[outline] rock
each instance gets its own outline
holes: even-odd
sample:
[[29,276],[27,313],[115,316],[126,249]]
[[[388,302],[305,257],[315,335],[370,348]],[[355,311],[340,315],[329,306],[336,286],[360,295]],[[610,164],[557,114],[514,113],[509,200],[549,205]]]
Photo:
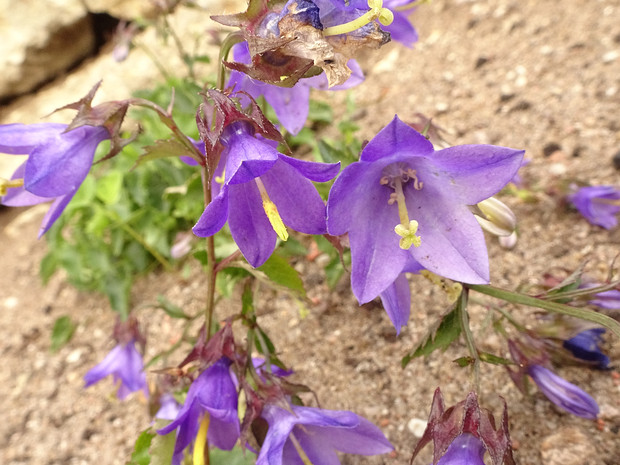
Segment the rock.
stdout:
[[576,427],[560,427],[557,432],[548,436],[542,441],[540,449],[542,461],[545,465],[580,465],[595,464],[589,459],[596,456],[596,449],[586,434]]
[[8,0],[0,0],[0,70],[0,101],[26,93],[57,76],[93,52],[95,44],[95,39],[90,16],[80,0],[22,0],[18,1]]
[[95,13],[106,13],[116,18],[129,21],[141,18],[153,18],[162,10],[157,3],[165,4],[178,3],[178,0],[174,1],[162,2],[139,0],[84,0],[84,4],[88,11]]

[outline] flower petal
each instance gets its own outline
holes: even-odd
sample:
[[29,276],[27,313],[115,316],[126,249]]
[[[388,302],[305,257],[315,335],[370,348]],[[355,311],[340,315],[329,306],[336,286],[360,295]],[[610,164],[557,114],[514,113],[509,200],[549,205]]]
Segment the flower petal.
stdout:
[[438,151],[432,156],[432,162],[440,172],[439,176],[449,181],[456,196],[456,201],[463,204],[472,205],[490,197],[500,191],[514,176],[518,172],[525,151],[490,145],[462,145],[448,148]]
[[539,388],[548,399],[556,405],[574,415],[588,419],[595,420],[599,412],[599,407],[595,400],[588,394],[575,385],[567,381],[546,368],[539,365],[531,365],[528,370],[528,374],[533,378]]
[[397,277],[395,281],[386,288],[380,295],[382,303],[391,321],[395,328],[398,336],[402,327],[407,325],[410,316],[411,298],[411,294],[408,281],[405,274],[403,273]]
[[399,236],[394,232],[394,228],[399,222],[398,212],[397,208],[387,208],[387,196],[379,195],[374,197],[368,196],[365,203],[366,215],[355,215],[349,229],[349,236],[352,264],[351,281],[352,289],[360,304],[366,303],[376,297],[395,281],[407,262],[409,251],[399,248]]
[[51,205],[49,209],[43,219],[40,228],[38,235],[39,239],[47,232],[62,213],[73,197],[74,193],[58,197],[57,197]]
[[207,205],[201,216],[196,224],[192,229],[193,233],[200,237],[208,237],[213,235],[219,231],[225,224],[228,218],[229,206],[229,190],[228,186],[224,185],[217,196]]
[[272,167],[278,159],[279,152],[267,142],[258,139],[251,135],[239,133],[230,138],[230,144],[223,157],[227,156],[225,174],[226,183],[230,185],[244,183],[262,175]]
[[489,271],[488,254],[482,230],[473,215],[465,205],[453,203],[450,187],[426,182],[421,190],[405,189],[406,202],[410,217],[419,223],[418,235],[421,239],[421,245],[410,249],[412,257],[428,270],[441,276],[458,281],[474,284],[489,283]]
[[271,225],[263,208],[261,198],[257,186],[253,181],[248,183],[229,186],[229,215],[228,220],[231,233],[235,242],[246,259],[253,267],[259,267],[269,258],[275,248],[277,236]]
[[308,234],[323,234],[327,233],[326,224],[326,208],[324,202],[318,193],[314,185],[294,168],[283,161],[278,161],[270,171],[261,176],[263,182],[270,198],[275,204],[285,224],[295,230]]
[[0,125],[0,153],[13,154],[29,154],[35,147],[46,143],[48,139],[52,138],[63,132],[67,128],[67,124],[47,123],[27,124],[14,124]]
[[338,174],[340,167],[340,163],[321,163],[297,159],[280,154],[280,160],[292,166],[293,167],[306,178],[315,182],[326,182],[334,178]]
[[393,120],[376,135],[366,146],[361,152],[360,161],[372,162],[385,157],[389,157],[401,152],[407,152],[407,157],[414,157],[432,155],[434,150],[432,145],[426,138],[395,116]]
[[33,149],[26,163],[25,180],[25,188],[34,194],[43,197],[54,197],[75,192],[90,170],[97,146],[103,140],[109,138],[109,134],[106,129],[87,126],[82,126],[65,133],[61,133],[50,137],[42,144]]
[[[18,188],[10,188],[5,196],[1,199],[0,204],[11,207],[30,206],[54,200],[54,198],[40,197],[28,192],[23,186]],[[16,169],[11,178],[11,180],[22,178],[24,177],[25,167],[25,161]]]

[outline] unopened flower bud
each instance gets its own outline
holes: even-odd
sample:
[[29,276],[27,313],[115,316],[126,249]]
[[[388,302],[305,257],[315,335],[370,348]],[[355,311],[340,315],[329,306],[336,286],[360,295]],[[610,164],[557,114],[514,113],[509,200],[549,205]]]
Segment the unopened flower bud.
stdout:
[[494,197],[491,197],[477,204],[478,209],[483,215],[476,214],[476,218],[479,223],[484,229],[493,234],[499,236],[510,236],[515,230],[517,221],[515,215],[509,207]]

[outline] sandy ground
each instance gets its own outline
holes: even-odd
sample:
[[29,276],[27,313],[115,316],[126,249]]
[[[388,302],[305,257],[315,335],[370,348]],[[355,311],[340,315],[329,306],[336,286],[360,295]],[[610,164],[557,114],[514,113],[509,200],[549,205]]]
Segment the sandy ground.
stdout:
[[[546,270],[575,268],[587,258],[591,275],[601,280],[620,248],[620,228],[608,231],[593,226],[558,203],[557,188],[568,180],[620,185],[611,157],[620,149],[620,21],[620,2],[611,0],[461,1],[433,1],[412,16],[422,38],[412,52],[392,43],[363,61],[368,81],[354,92],[362,138],[370,138],[396,114],[409,121],[419,112],[432,117],[447,131],[450,143],[489,143],[525,149],[532,162],[522,172],[539,202],[525,203],[512,196],[501,197],[519,216],[521,236],[515,250],[502,250],[494,238],[488,237],[493,284],[509,288],[538,283]],[[150,425],[145,401],[138,396],[123,404],[115,399],[110,381],[83,390],[82,376],[114,346],[109,336],[115,320],[104,298],[77,292],[58,276],[44,289],[37,278],[38,264],[45,252],[45,242],[34,239],[44,209],[0,211],[0,257],[0,352],[4,364],[0,374],[0,448],[4,464],[124,464],[138,432]],[[467,371],[455,369],[450,361],[467,353],[464,343],[400,369],[400,358],[424,335],[426,328],[448,305],[443,294],[421,278],[412,279],[413,307],[410,323],[397,339],[381,306],[371,303],[360,308],[350,293],[346,279],[330,292],[315,264],[299,263],[295,266],[304,271],[309,296],[315,303],[303,319],[294,300],[262,291],[262,320],[280,351],[282,359],[296,370],[295,380],[310,385],[317,393],[323,407],[354,410],[380,425],[396,447],[395,455],[379,457],[344,456],[343,464],[406,464],[417,439],[409,427],[411,419],[426,419],[434,389],[441,385],[448,405],[464,398],[471,386]],[[525,400],[499,367],[483,367],[483,404],[499,412],[498,393],[508,401],[511,431],[519,463],[526,465],[620,464],[620,385],[618,372],[563,368],[558,372],[591,393],[602,407],[598,424],[560,412],[538,393]],[[200,308],[204,284],[197,268],[188,278],[180,274],[153,274],[140,280],[132,295],[136,309],[153,302],[158,293],[189,310]],[[178,337],[174,323],[145,309],[138,311],[150,339],[146,356],[155,354],[158,340],[166,343]],[[481,349],[506,354],[503,342],[489,330],[484,306],[472,306],[472,326]],[[74,339],[57,353],[49,352],[49,336],[55,319],[67,314],[78,324]],[[610,338],[605,346],[615,367],[620,355],[620,343]],[[514,307],[514,316],[533,323],[531,310]],[[336,113],[343,112],[344,95],[334,95]],[[428,463],[430,447],[418,463]]]

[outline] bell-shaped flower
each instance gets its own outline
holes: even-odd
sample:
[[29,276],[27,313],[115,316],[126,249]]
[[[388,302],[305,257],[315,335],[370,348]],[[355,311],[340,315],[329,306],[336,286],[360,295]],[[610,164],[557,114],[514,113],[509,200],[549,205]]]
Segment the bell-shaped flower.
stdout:
[[[168,434],[177,429],[177,433],[172,465],[181,465],[185,449],[195,441],[204,441],[208,440],[211,445],[224,450],[232,450],[240,435],[240,425],[237,410],[238,396],[234,378],[229,370],[231,363],[227,358],[221,358],[197,377],[189,388],[185,402],[174,420],[168,425],[157,432],[162,435]],[[204,444],[196,443],[195,447],[204,447]]]
[[597,367],[601,369],[608,368],[610,361],[609,357],[601,351],[600,344],[602,341],[602,336],[605,332],[605,328],[593,328],[580,332],[571,338],[563,341],[563,347],[579,359],[592,363]]
[[126,398],[131,392],[142,390],[147,398],[149,393],[147,386],[142,357],[135,345],[135,341],[132,340],[126,343],[120,343],[113,349],[108,354],[101,363],[96,366],[86,373],[84,377],[85,387],[88,387],[108,376],[112,375],[114,382],[120,384],[117,394],[118,398],[122,400]]
[[158,419],[167,420],[174,420],[177,416],[181,408],[181,407],[172,394],[166,393],[160,396],[159,403],[160,407],[155,414],[154,417]]
[[206,237],[217,233],[227,221],[233,238],[246,260],[254,267],[262,265],[274,251],[278,236],[285,241],[288,237],[286,226],[305,234],[326,234],[326,206],[312,182],[324,182],[333,178],[339,170],[339,164],[324,164],[294,159],[278,152],[272,142],[256,135],[252,126],[245,121],[236,121],[225,128],[220,140],[224,146],[214,178],[213,189],[215,197],[207,206],[193,230],[196,235]]
[[363,149],[360,159],[343,170],[330,192],[327,208],[329,234],[338,236],[348,232],[352,259],[352,290],[360,303],[368,302],[385,291],[412,261],[435,274],[457,281],[469,283],[487,283],[489,279],[488,255],[482,230],[468,207],[492,196],[508,183],[520,167],[523,151],[488,145],[462,145],[435,151],[427,139],[395,116],[393,121],[376,135]]
[[[252,78],[246,74],[238,71],[231,71],[228,87],[234,87],[235,91],[245,91],[255,99],[262,95],[273,108],[279,121],[286,130],[295,135],[302,129],[307,119],[309,111],[310,89],[315,88],[322,90],[341,90],[353,87],[364,81],[363,72],[355,60],[350,60],[347,64],[353,74],[344,84],[328,89],[328,82],[324,73],[314,77],[301,79],[292,87],[283,87],[262,82]],[[234,46],[233,55],[236,62],[249,64],[251,60],[247,43],[243,42]]]
[[349,411],[337,411],[291,405],[287,409],[269,403],[263,407],[262,416],[267,422],[269,427],[256,462],[257,465],[302,465],[306,463],[340,465],[336,451],[364,455],[373,455],[387,453],[393,450],[393,447],[378,428],[367,420]]
[[464,433],[454,439],[445,453],[437,463],[437,465],[484,465],[483,457],[486,450],[481,440],[473,435],[468,433]]
[[599,412],[599,407],[595,400],[588,394],[575,385],[567,381],[550,370],[540,365],[530,365],[527,369],[527,371],[543,394],[553,403],[562,409],[574,415],[588,419],[595,420]]
[[612,186],[591,186],[581,188],[574,193],[568,196],[568,200],[573,203],[575,207],[586,219],[589,223],[608,229],[615,227],[618,223],[617,215],[620,213],[620,191]]
[[21,187],[9,188],[1,203],[8,206],[27,206],[50,201],[54,201],[43,221],[39,234],[39,238],[46,232],[60,215],[83,181],[90,170],[96,149],[100,142],[110,138],[109,132],[102,127],[82,126],[66,132],[68,125],[52,123],[41,123],[29,125],[19,124],[0,125],[0,152],[20,155],[29,154],[27,161],[16,170],[12,177],[13,182],[24,182]]

